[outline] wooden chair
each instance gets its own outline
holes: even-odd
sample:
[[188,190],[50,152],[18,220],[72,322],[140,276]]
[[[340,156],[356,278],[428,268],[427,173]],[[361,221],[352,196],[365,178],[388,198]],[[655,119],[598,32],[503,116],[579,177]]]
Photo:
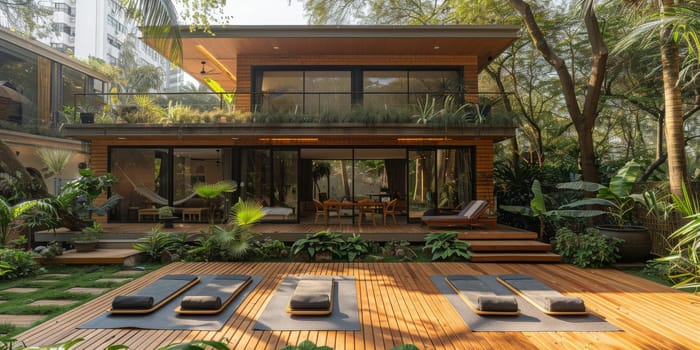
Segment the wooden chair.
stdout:
[[[371,216],[372,221],[373,225],[376,225],[375,210],[376,208],[373,206],[367,206],[361,205],[359,206],[358,207],[358,225],[362,225],[364,218],[364,217],[368,217]],[[371,203],[375,201],[373,201],[369,199],[363,199],[358,201],[358,203]]]
[[393,199],[384,207],[383,212],[383,223],[386,225],[388,215],[392,215],[391,216],[393,220],[394,224],[397,224],[396,216],[399,212],[397,209],[398,201],[399,203],[398,199]]
[[314,199],[313,201],[315,209],[315,218],[314,223],[317,224],[319,216],[321,216],[325,218],[326,214],[323,203],[322,203],[318,200]]

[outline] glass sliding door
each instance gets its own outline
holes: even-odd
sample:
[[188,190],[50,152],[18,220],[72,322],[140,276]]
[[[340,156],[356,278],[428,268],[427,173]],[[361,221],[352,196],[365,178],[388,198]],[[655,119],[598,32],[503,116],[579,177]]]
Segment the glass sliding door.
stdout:
[[351,107],[351,71],[306,71],[304,77],[304,113],[314,115],[329,113],[347,112]]
[[[298,213],[298,151],[273,150],[272,179],[273,177],[273,191],[271,198],[270,206],[274,208],[275,213],[279,213],[279,215],[270,215],[271,219],[275,219],[289,221],[291,220],[296,221]],[[290,211],[284,209],[292,209]]]
[[270,206],[272,201],[272,187],[271,150],[267,149],[243,149],[241,153],[241,168],[239,188],[241,197],[245,200],[252,200],[266,207]]
[[408,150],[408,203],[409,219],[420,218],[426,210],[436,207],[437,202],[435,174],[436,154],[435,150],[425,149]]
[[116,176],[120,181],[111,188],[111,192],[123,196],[110,219],[121,222],[137,222],[138,209],[153,208],[169,205],[171,199],[170,184],[170,154],[168,148],[113,148],[110,153],[110,172]]

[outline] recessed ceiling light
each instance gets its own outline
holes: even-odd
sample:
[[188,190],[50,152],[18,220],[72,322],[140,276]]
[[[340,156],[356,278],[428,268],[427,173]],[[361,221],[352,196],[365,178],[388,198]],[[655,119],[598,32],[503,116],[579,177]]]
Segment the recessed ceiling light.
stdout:
[[278,46],[273,46],[273,48],[272,46],[273,50],[278,50],[281,48]]
[[436,45],[432,48],[435,50],[439,50],[440,48],[440,46],[438,45]]
[[125,140],[128,138],[124,137],[117,137],[118,140]]

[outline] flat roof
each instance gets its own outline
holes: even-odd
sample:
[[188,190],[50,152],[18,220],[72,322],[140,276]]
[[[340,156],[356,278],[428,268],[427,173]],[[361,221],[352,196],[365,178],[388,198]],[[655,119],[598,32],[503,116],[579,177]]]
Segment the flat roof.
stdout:
[[[520,26],[482,25],[478,26],[462,25],[278,25],[235,26],[222,25],[210,27],[214,35],[203,32],[190,32],[187,26],[180,27],[183,46],[183,69],[199,80],[203,61],[207,62],[206,69],[216,69],[228,76],[231,84],[224,82],[223,87],[235,87],[237,57],[242,56],[290,57],[301,56],[340,55],[403,55],[426,56],[455,56],[476,57],[480,70],[512,44],[517,39],[522,35]],[[145,42],[150,45],[152,41],[146,38]]]

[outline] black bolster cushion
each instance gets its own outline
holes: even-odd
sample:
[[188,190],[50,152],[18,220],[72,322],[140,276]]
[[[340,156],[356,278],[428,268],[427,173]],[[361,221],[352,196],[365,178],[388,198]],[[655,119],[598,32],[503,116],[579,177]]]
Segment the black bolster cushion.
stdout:
[[509,296],[483,295],[477,297],[478,309],[482,311],[514,312],[518,311],[518,306],[516,298],[513,296]]
[[217,296],[185,296],[182,301],[180,305],[182,309],[193,309],[204,310],[217,309],[221,308],[222,304],[221,298]]
[[303,280],[299,281],[294,293],[291,298],[289,306],[293,309],[302,310],[306,309],[319,310],[326,310],[331,308],[331,295],[333,286],[333,282],[330,278],[326,280]]
[[552,312],[582,312],[586,310],[584,302],[581,298],[577,297],[558,296],[556,297],[545,297],[545,308]]
[[151,296],[118,296],[113,299],[112,306],[113,309],[149,309],[153,307],[154,302],[154,298]]

